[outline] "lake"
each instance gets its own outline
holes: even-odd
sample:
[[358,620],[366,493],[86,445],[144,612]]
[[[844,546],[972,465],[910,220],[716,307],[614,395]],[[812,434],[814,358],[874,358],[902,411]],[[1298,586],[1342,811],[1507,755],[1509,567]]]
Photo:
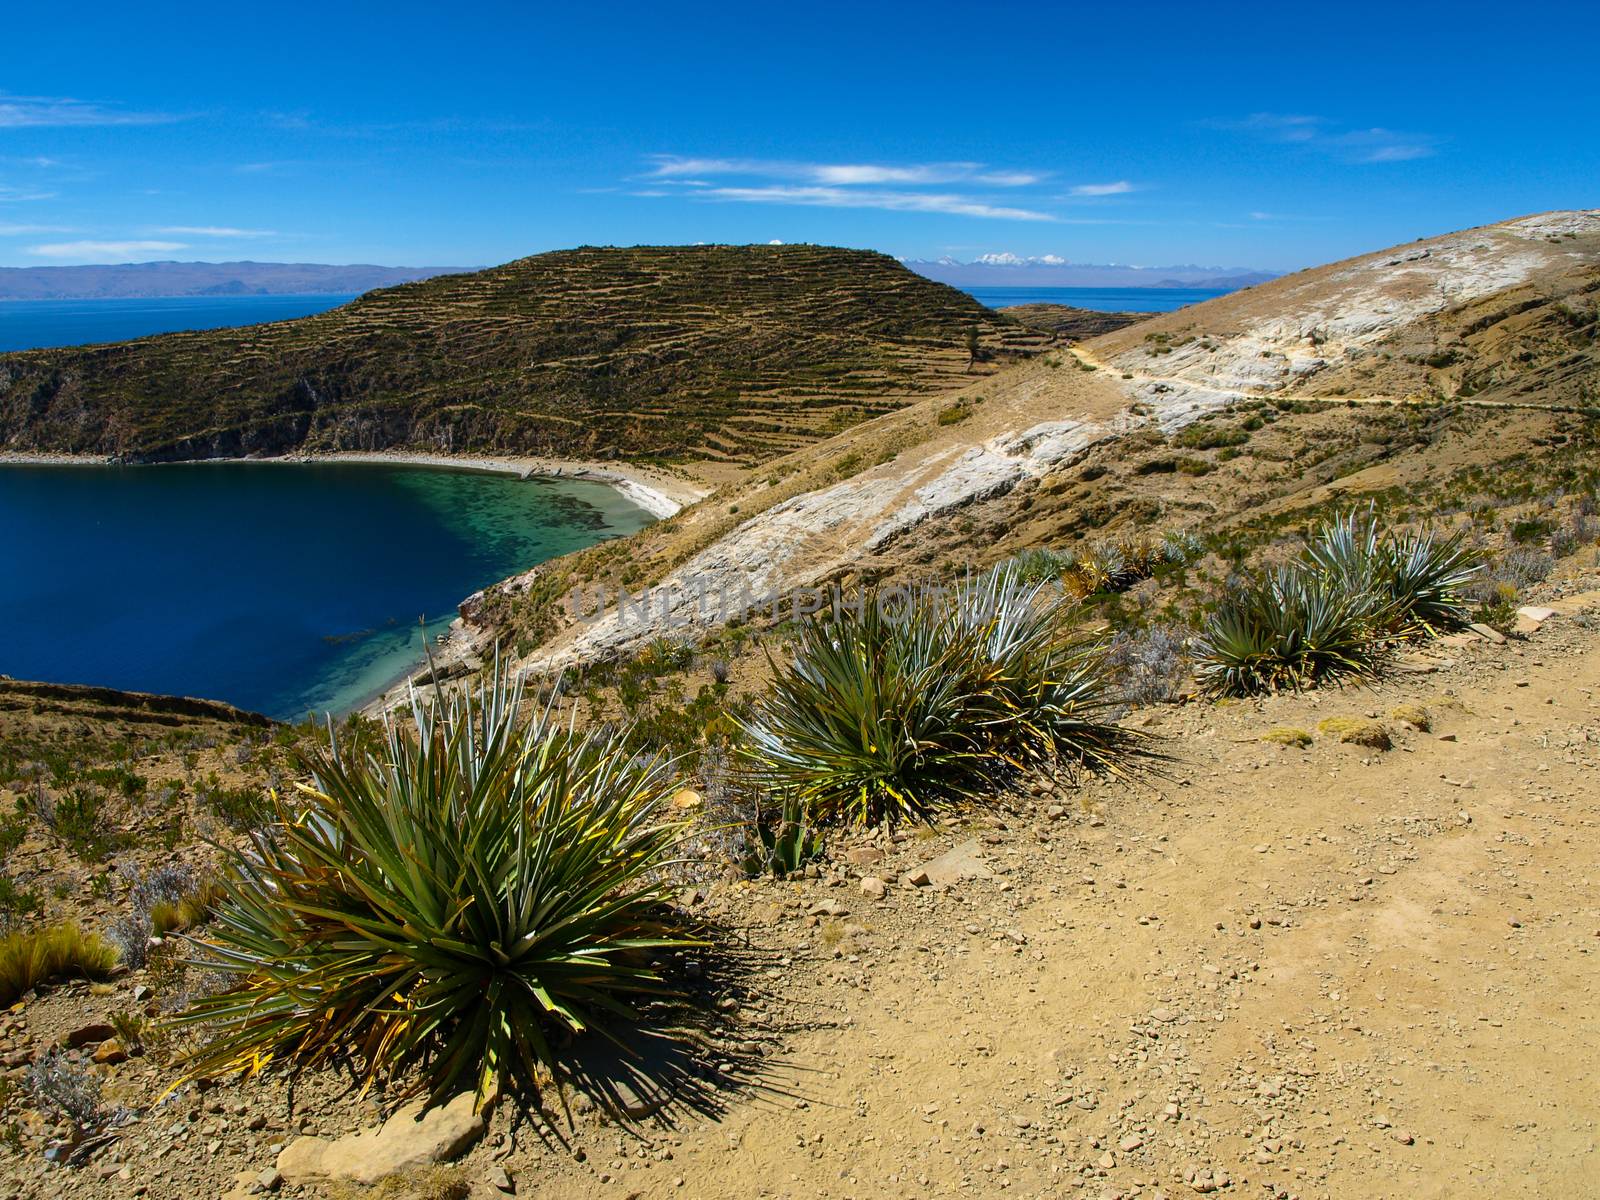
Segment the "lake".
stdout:
[[0,352],[126,340],[167,332],[239,326],[303,317],[341,305],[354,298],[350,295],[271,295],[88,300],[0,301]]
[[[132,339],[167,332],[238,326],[303,317],[338,306],[355,297],[347,295],[276,295],[92,300],[0,301],[0,352]],[[1225,294],[1226,290],[1185,288],[979,287],[961,288],[991,308],[1031,303],[1052,303],[1103,311],[1164,312]]]
[[1229,289],[1170,288],[1009,287],[967,287],[961,289],[991,308],[1040,303],[1056,304],[1099,311],[1167,312],[1229,293]]
[[14,677],[215,698],[282,719],[355,708],[401,678],[423,658],[423,639],[447,628],[459,601],[480,588],[558,555],[643,528],[652,517],[603,483],[384,464],[204,463],[129,467],[0,465],[0,672]]

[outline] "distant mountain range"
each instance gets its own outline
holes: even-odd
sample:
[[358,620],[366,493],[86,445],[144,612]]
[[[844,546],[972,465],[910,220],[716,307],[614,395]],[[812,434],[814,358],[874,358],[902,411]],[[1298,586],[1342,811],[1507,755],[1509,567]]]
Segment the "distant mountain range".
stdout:
[[1279,277],[1274,273],[1239,267],[1206,267],[1191,265],[1143,267],[1102,264],[1073,263],[1054,255],[1023,257],[1008,253],[986,254],[966,263],[948,257],[937,260],[902,260],[908,268],[934,280],[956,286],[1193,288],[1240,289]]
[[345,265],[262,263],[249,261],[218,263],[165,261],[111,265],[0,267],[0,300],[62,300],[246,295],[350,294],[474,269],[459,267],[389,267],[363,264]]

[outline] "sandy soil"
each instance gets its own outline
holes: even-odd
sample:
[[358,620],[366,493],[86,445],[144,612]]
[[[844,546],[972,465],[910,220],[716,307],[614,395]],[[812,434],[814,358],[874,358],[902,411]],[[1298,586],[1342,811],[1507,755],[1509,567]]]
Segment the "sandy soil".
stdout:
[[[461,1166],[485,1198],[495,1169],[508,1171],[520,1197],[931,1197],[948,1195],[1394,1197],[1595,1195],[1600,1024],[1594,1005],[1600,917],[1593,880],[1600,853],[1600,593],[1587,591],[1525,640],[1451,639],[1410,660],[1382,686],[1226,705],[1163,706],[1133,715],[1171,757],[1165,776],[1146,788],[1095,782],[1079,790],[1041,778],[996,807],[923,834],[834,843],[832,867],[816,881],[714,884],[702,904],[768,954],[755,986],[730,995],[734,1045],[762,1059],[748,1085],[673,1105],[630,1128],[584,1112],[570,1131],[553,1113],[542,1137],[504,1111]],[[314,1082],[292,1110],[281,1086],[229,1084],[178,1099],[132,1126],[83,1171],[6,1160],[13,1196],[219,1196],[241,1171],[260,1172],[302,1127],[338,1134],[371,1116],[361,1103]],[[25,1045],[121,1004],[65,990],[7,1018],[6,1045]],[[934,887],[897,886],[903,873],[963,842],[992,875]],[[1345,743],[1317,728],[1330,717],[1378,719],[1394,739],[1387,752]],[[143,1093],[164,1078],[146,1059],[113,1069],[112,1084]],[[1280,727],[1315,735],[1305,750],[1261,740]],[[865,872],[892,880],[885,900],[868,899],[857,880]],[[1394,714],[1400,705],[1423,705],[1432,728],[1420,730]]]

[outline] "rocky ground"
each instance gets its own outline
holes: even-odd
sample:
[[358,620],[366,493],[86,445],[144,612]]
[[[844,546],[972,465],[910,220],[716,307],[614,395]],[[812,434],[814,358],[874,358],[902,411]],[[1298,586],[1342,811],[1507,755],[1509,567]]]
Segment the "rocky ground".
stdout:
[[[1551,618],[1504,642],[1464,634],[1430,646],[1379,686],[1224,705],[1157,706],[1132,716],[1171,758],[1151,784],[1033,782],[997,807],[897,837],[838,842],[815,880],[714,884],[687,898],[762,951],[753,981],[728,989],[717,1005],[729,1026],[691,1063],[674,1100],[622,1088],[635,1119],[612,1123],[587,1103],[518,1120],[503,1106],[482,1133],[458,1113],[427,1132],[464,1153],[449,1171],[413,1177],[416,1193],[569,1197],[927,1197],[947,1195],[1369,1197],[1590,1195],[1600,1174],[1596,974],[1600,920],[1593,879],[1600,856],[1600,596],[1594,578],[1568,585]],[[173,1074],[149,1055],[103,1066],[108,1094],[144,1111],[78,1168],[7,1155],[0,1196],[364,1195],[303,1182],[308,1163],[353,1150],[297,1140],[311,1133],[334,1139],[377,1121],[378,1107],[325,1076],[291,1094],[279,1084],[189,1086],[154,1104]],[[41,1048],[79,1033],[85,1056],[105,1031],[85,1027],[136,1004],[132,977],[92,990],[70,987],[5,1014],[0,1030],[8,1080]],[[423,1130],[391,1127],[390,1137],[355,1144],[354,1161],[427,1149]]]

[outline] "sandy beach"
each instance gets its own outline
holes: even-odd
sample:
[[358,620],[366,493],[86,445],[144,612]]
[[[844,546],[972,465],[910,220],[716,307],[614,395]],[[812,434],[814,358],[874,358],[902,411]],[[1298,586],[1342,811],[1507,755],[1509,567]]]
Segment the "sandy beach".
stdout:
[[[382,450],[194,460],[208,462],[291,463],[322,463],[359,462],[403,464],[514,474],[523,478],[538,476],[574,478],[604,482],[657,518],[669,517],[708,494],[711,489],[659,470],[626,464],[599,463],[531,456],[499,455],[453,455],[395,450]],[[0,465],[64,465],[101,466],[109,462],[104,456],[0,452]]]

